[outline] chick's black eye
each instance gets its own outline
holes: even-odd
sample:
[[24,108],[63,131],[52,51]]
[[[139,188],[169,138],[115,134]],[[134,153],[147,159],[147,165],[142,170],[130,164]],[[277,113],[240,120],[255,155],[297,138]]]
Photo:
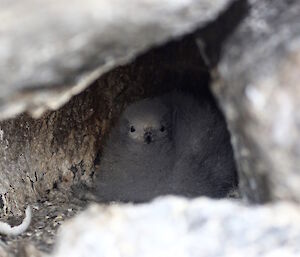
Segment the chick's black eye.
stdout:
[[133,126],[130,127],[130,132],[132,132],[132,133],[136,131],[135,127]]
[[163,132],[165,131],[165,126],[161,126],[160,131]]

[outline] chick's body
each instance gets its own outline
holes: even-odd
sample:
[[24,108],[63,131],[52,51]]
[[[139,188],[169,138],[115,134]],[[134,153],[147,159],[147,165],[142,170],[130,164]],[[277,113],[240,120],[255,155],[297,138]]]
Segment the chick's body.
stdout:
[[140,202],[147,201],[159,195],[173,194],[191,197],[202,195],[214,197],[224,197],[237,183],[237,179],[229,137],[225,122],[215,105],[204,97],[202,101],[196,101],[192,96],[177,92],[173,92],[156,98],[142,100],[129,106],[122,115],[117,125],[112,131],[105,147],[97,176],[97,191],[98,199],[105,202],[109,201]]
[[190,95],[176,92],[174,92],[165,96],[165,102],[173,108],[175,118],[173,122],[173,138],[175,150],[175,159],[172,172],[172,182],[173,194],[183,195],[189,197],[193,197],[202,195],[217,198],[225,197],[231,190],[237,186],[237,174],[228,130],[224,119],[214,102],[213,99],[206,95],[196,99]]
[[121,117],[117,125],[112,131],[105,148],[103,152],[103,157],[101,162],[97,180],[97,194],[100,201],[105,201],[141,202],[149,200],[156,196],[164,194],[166,189],[164,185],[170,174],[165,171],[171,171],[174,164],[174,147],[172,138],[171,123],[171,110],[161,103],[160,99],[146,99],[131,105],[127,108]]

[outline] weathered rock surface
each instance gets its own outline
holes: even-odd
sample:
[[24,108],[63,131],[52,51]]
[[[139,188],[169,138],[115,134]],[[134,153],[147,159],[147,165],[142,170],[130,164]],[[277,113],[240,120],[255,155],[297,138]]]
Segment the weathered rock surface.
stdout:
[[[72,201],[67,201],[63,198],[56,198],[55,201],[40,201],[31,205],[33,214],[30,226],[25,232],[17,236],[7,236],[0,234],[0,256],[3,256],[1,251],[6,252],[8,256],[35,257],[39,253],[48,253],[53,249],[53,245],[56,239],[57,230],[63,222],[73,216],[85,207],[86,202],[76,199],[72,199]],[[22,217],[12,217],[1,220],[13,226],[18,225],[22,221]]]
[[299,206],[284,202],[271,205],[251,207],[244,205],[237,201],[230,201],[226,200],[218,201],[201,198],[190,201],[179,198],[168,197],[156,200],[150,204],[136,205],[122,205],[100,206],[94,205],[74,219],[65,223],[61,228],[56,247],[52,256],[57,257],[70,256],[75,257],[90,256],[116,256],[133,257],[164,256],[207,257],[222,256],[226,257],[239,256],[259,257],[274,256],[300,256],[300,210]]
[[241,192],[253,201],[262,202],[274,199],[288,199],[300,202],[300,132],[299,128],[300,120],[299,112],[300,104],[300,15],[300,2],[296,0],[292,1],[252,0],[248,2],[251,7],[247,16],[223,47],[223,54],[218,67],[219,79],[214,86],[214,90],[225,113],[233,138],[233,142],[240,172],[240,182]]
[[42,3],[35,0],[15,1],[2,1],[0,11],[0,18],[2,22],[0,26],[0,119],[10,117],[28,109],[36,117],[48,109],[56,109],[71,98],[75,94],[80,92],[93,81],[106,71],[135,57],[137,53],[144,51],[151,46],[162,43],[203,26],[209,21],[215,19],[218,14],[225,9],[232,0],[185,0],[181,1],[167,0],[132,0],[126,1],[118,0],[106,1],[90,0],[84,1],[78,0],[70,2],[66,0],[58,1],[47,0]]

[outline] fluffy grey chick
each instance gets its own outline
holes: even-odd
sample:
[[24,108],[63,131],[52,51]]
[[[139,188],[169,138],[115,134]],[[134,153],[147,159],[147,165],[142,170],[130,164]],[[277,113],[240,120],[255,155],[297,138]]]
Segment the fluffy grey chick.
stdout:
[[98,173],[97,183],[98,199],[102,201],[125,201],[140,202],[147,201],[159,195],[174,194],[190,197],[203,195],[217,198],[224,197],[237,183],[237,179],[229,137],[225,122],[222,116],[212,100],[206,96],[198,101],[191,96],[180,92],[173,92],[156,98],[143,100],[131,105],[126,109],[118,123],[112,132],[104,150],[103,156]]
[[146,99],[135,103],[129,106],[122,115],[118,123],[112,131],[103,152],[96,184],[97,196],[98,200],[104,202],[108,201],[141,202],[149,200],[156,196],[161,195],[166,191],[165,184],[169,180],[170,172],[174,163],[174,143],[172,139],[172,110],[163,104],[159,97],[154,99]]
[[210,94],[200,95],[196,100],[193,96],[179,92],[175,92],[163,96],[164,101],[167,105],[172,107],[174,115],[173,122],[173,139],[175,147],[175,160],[172,175],[172,179],[169,183],[172,187],[171,192],[175,194],[183,195],[187,197],[193,197],[203,195],[215,198],[225,197],[232,189],[236,188],[238,183],[236,169],[228,130],[224,119]]

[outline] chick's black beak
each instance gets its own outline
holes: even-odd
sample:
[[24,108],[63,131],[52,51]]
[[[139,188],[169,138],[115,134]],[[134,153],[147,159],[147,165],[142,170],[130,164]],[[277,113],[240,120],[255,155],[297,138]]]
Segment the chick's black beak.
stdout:
[[151,131],[150,133],[149,131],[145,133],[144,136],[144,141],[148,144],[149,144],[153,141],[153,137]]

